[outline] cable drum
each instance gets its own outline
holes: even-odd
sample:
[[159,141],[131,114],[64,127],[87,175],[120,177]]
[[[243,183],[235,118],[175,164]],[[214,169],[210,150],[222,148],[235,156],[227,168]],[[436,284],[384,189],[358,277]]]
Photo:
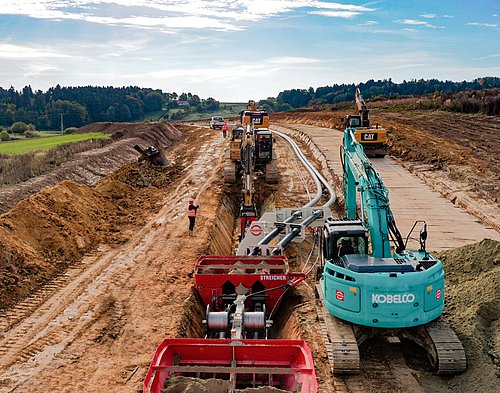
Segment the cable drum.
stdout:
[[243,318],[243,324],[245,329],[248,330],[258,331],[259,330],[265,330],[266,325],[264,312],[245,312]]
[[206,317],[207,329],[210,331],[214,331],[221,332],[229,330],[229,313],[224,311],[222,312],[208,312]]

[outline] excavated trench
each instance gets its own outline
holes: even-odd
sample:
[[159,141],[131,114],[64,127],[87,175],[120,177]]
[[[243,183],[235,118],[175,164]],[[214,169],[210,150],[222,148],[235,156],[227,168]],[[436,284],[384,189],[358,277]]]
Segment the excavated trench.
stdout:
[[[209,234],[206,255],[234,255],[238,243],[240,222],[239,213],[241,198],[241,193],[236,185],[227,188],[221,200],[215,221]],[[301,298],[290,291],[288,292],[280,304],[273,320],[273,325],[269,333],[269,338],[292,339],[300,339],[300,330],[297,319],[294,315],[294,307],[300,302]],[[194,286],[191,293],[183,305],[184,312],[176,337],[189,338],[203,338],[206,334],[205,327],[202,321],[205,319],[205,307]],[[179,392],[225,392],[231,390],[220,380],[211,378],[202,380],[201,379],[179,376],[173,376],[165,381],[164,393]],[[259,187],[255,189],[266,190],[255,195],[256,204],[261,207],[259,211],[259,217],[265,211],[275,207],[274,197],[277,186]],[[287,392],[275,387],[261,386],[257,388],[246,387],[236,390],[236,392],[253,393],[251,392],[262,393]]]

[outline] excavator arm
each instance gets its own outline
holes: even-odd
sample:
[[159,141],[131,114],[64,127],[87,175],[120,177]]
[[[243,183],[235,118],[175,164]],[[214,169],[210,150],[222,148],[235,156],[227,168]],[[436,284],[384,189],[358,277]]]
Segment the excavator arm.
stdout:
[[354,129],[347,128],[344,132],[344,141],[342,149],[343,157],[345,208],[347,219],[352,220],[358,219],[358,211],[357,194],[360,194],[360,210],[362,222],[369,228],[374,258],[392,258],[391,245],[391,238],[395,242],[397,254],[405,250],[405,243],[396,225],[394,216],[391,210],[388,196],[389,192],[379,175],[375,170],[366,155],[363,148],[356,140],[354,136]]
[[355,97],[356,101],[356,106],[358,113],[361,117],[361,127],[365,127],[369,128],[370,126],[369,111],[363,98],[360,91],[359,87],[356,88],[356,93]]

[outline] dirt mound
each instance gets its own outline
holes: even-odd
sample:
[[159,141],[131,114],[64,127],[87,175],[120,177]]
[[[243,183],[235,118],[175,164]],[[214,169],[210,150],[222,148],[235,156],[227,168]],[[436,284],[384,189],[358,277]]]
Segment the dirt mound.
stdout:
[[445,315],[464,345],[468,361],[468,368],[465,373],[450,380],[450,384],[453,389],[459,389],[464,392],[492,392],[498,389],[500,374],[500,242],[486,239],[478,243],[447,251],[438,255],[443,262],[446,274],[446,304]]
[[184,134],[170,123],[95,123],[81,128],[78,132],[104,132],[112,134],[114,142],[104,147],[76,154],[68,161],[48,174],[36,177],[17,185],[0,190],[0,212],[5,212],[12,208],[18,202],[41,190],[45,187],[54,185],[64,180],[71,180],[88,185],[94,185],[103,177],[124,165],[138,159],[140,154],[132,148],[135,144],[145,148],[153,144],[163,149],[171,147],[184,139]]
[[[225,380],[215,379],[209,379],[205,380],[180,376],[173,376],[165,380],[165,389],[162,390],[162,393],[223,393],[232,391],[231,382]],[[235,393],[276,393],[285,392],[287,391],[275,388],[262,386],[264,387],[255,388],[237,389],[236,388]]]
[[78,260],[88,251],[100,243],[119,243],[127,240],[126,230],[144,221],[143,211],[158,204],[155,189],[168,186],[183,168],[175,165],[167,168],[156,168],[144,162],[130,164],[118,172],[102,180],[95,188],[67,180],[53,187],[48,188],[21,202],[11,211],[0,216],[0,309],[5,308],[17,300],[27,295],[44,282],[63,272],[68,265]]
[[290,112],[271,113],[271,121],[274,122],[311,125],[328,128],[334,128],[339,127],[341,123],[340,119],[343,117],[343,113],[327,111],[314,112],[308,111],[294,111]]

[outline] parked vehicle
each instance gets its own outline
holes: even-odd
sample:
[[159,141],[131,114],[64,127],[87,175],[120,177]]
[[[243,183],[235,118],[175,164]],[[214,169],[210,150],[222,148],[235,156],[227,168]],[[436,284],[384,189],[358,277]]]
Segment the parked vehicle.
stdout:
[[210,128],[213,129],[222,129],[222,128],[225,123],[225,121],[223,117],[221,116],[212,116],[210,122]]

